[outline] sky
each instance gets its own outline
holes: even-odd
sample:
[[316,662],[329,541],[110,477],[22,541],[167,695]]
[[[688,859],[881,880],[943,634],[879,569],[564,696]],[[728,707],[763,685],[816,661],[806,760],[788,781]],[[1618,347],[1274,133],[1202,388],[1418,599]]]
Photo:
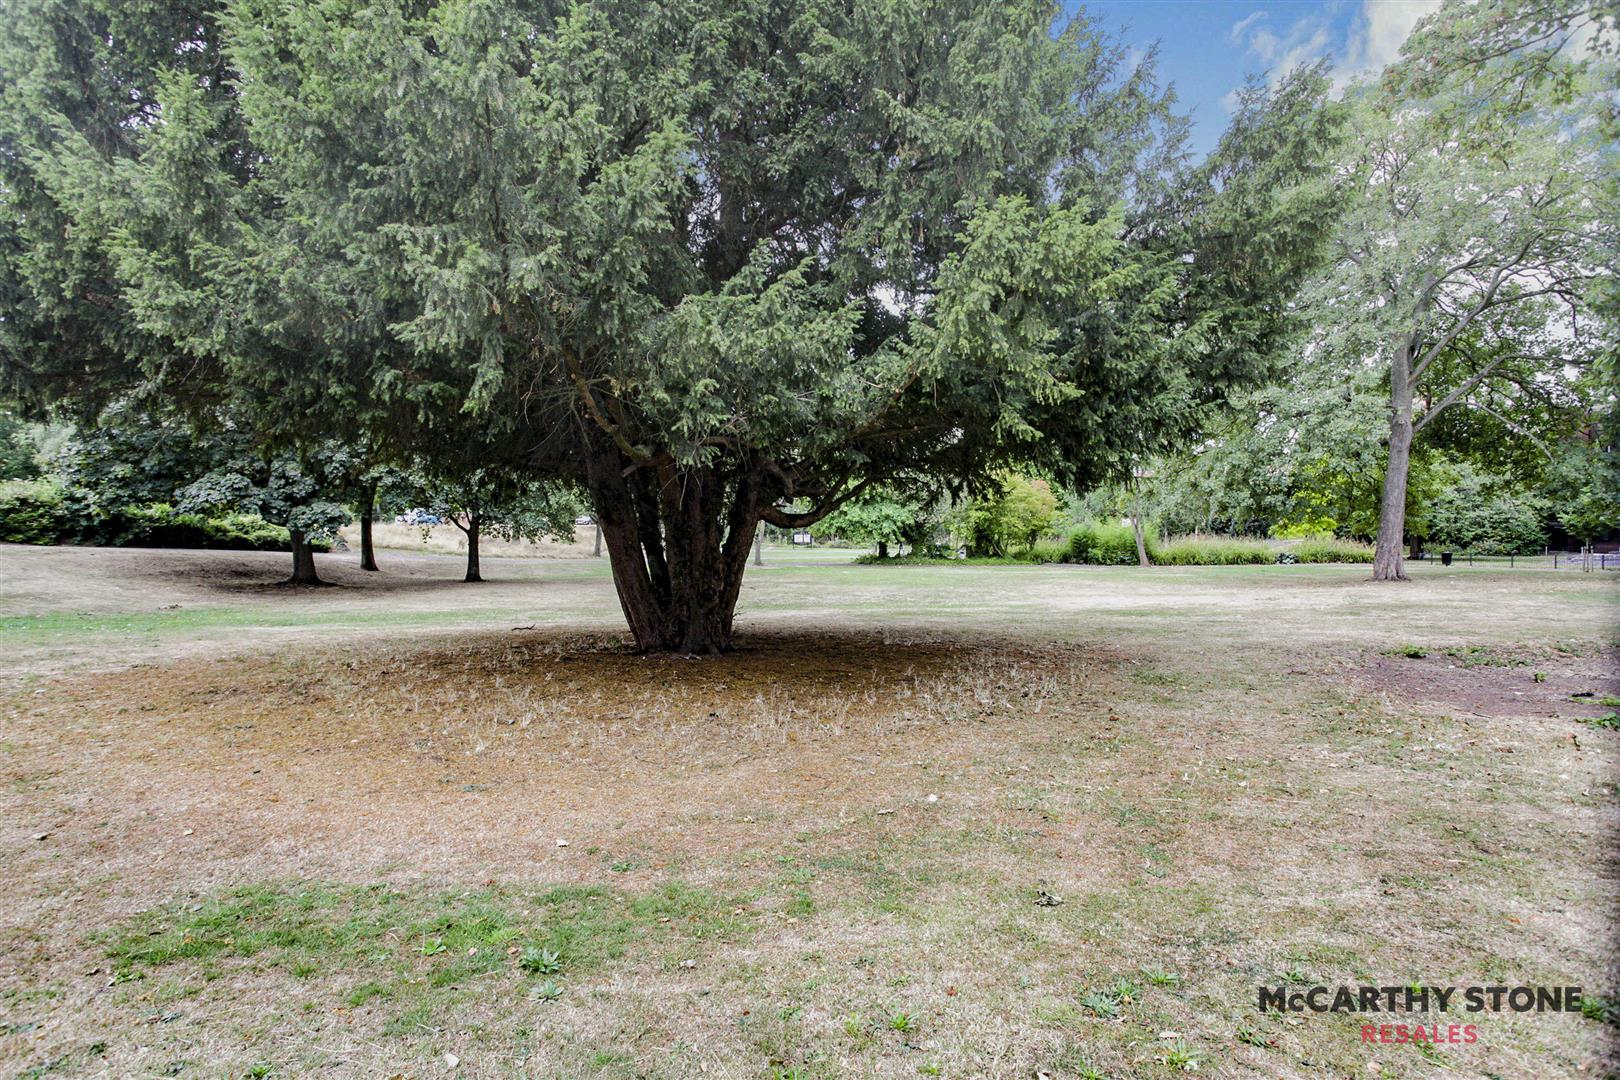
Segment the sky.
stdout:
[[1417,21],[1440,7],[1440,0],[1081,0],[1085,10],[1135,52],[1159,42],[1161,79],[1174,83],[1182,111],[1193,115],[1192,147],[1200,156],[1214,146],[1230,117],[1233,94],[1251,72],[1275,80],[1292,67],[1326,58],[1337,85],[1379,70],[1393,58]]

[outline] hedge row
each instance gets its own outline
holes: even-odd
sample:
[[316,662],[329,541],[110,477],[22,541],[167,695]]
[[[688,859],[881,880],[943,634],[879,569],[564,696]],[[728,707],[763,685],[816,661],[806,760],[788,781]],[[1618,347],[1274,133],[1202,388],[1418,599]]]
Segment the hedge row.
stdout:
[[[1332,537],[1316,537],[1288,544],[1255,539],[1194,536],[1172,538],[1162,542],[1150,532],[1144,538],[1149,561],[1155,565],[1253,565],[1279,563],[1370,563],[1374,557],[1371,545]],[[1068,538],[1066,561],[1096,565],[1135,565],[1139,562],[1132,528],[1126,525],[1090,523],[1078,527]]]
[[84,543],[111,546],[159,547],[275,551],[288,550],[290,543],[289,531],[253,515],[237,514],[210,516],[182,512],[165,503],[123,507],[111,512],[91,512],[49,480],[0,482],[0,542],[31,544]]

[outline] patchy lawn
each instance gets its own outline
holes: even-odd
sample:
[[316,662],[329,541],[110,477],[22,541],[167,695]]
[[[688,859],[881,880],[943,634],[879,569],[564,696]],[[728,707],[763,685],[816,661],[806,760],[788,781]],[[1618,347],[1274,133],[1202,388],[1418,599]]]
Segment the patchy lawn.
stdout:
[[[255,555],[0,548],[0,642],[15,662],[0,705],[0,1072],[8,1075],[726,1077],[1600,1076],[1616,1068],[1616,758],[1620,734],[1599,722],[1615,689],[1614,576],[1419,567],[1410,586],[1372,586],[1361,568],[872,567],[794,564],[787,552],[747,578],[741,650],[717,661],[635,657],[624,650],[605,568],[595,560],[487,559],[488,586],[459,586],[456,557],[384,555],[386,574],[364,576],[333,555],[321,565],[345,589],[271,590],[280,561]],[[1484,1014],[1471,1046],[1363,1046],[1359,1018],[1259,1013],[1257,987],[1281,984],[1581,985],[1591,1015]]]

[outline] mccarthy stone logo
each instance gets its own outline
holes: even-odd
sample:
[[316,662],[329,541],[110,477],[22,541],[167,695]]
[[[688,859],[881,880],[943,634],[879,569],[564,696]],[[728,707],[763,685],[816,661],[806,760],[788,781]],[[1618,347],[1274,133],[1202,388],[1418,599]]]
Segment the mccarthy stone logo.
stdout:
[[1580,1012],[1583,994],[1580,987],[1494,986],[1443,987],[1416,985],[1394,986],[1316,986],[1295,989],[1284,985],[1258,988],[1258,1010],[1264,1012],[1370,1013],[1459,1012],[1465,1013],[1504,1012]]

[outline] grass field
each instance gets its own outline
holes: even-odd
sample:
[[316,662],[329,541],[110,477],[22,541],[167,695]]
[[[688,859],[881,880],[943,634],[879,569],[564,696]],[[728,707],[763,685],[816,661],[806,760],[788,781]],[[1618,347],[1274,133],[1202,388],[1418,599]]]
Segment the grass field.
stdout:
[[[641,1077],[1602,1077],[1616,1070],[1616,754],[1616,574],[1419,566],[1410,585],[1374,586],[1363,567],[858,567],[822,552],[771,551],[743,588],[741,649],[718,661],[636,657],[627,651],[605,563],[587,558],[485,558],[485,585],[462,585],[456,555],[384,550],[384,574],[362,574],[348,555],[319,558],[335,589],[278,589],[283,556],[0,546],[0,1076]],[[1585,1014],[1481,1014],[1470,1045],[1363,1045],[1358,1017],[1260,1013],[1257,989],[1279,985],[1581,985]]]

